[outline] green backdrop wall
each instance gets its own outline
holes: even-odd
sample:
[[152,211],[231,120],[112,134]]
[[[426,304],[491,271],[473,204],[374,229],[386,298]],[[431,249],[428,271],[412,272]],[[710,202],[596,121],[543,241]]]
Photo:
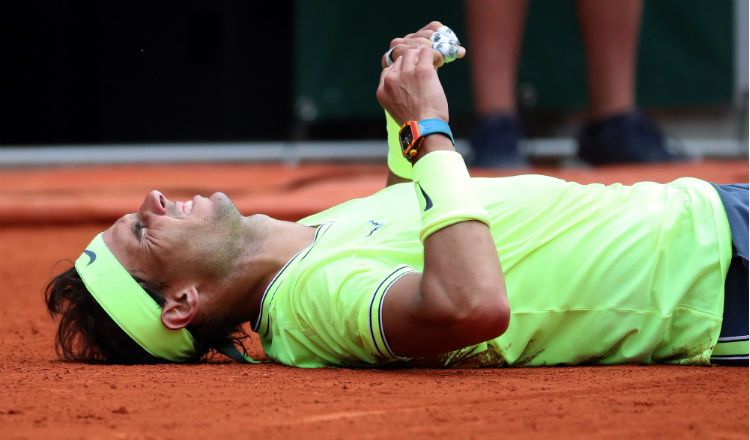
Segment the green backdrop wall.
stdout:
[[[391,38],[412,32],[434,18],[450,26],[463,38],[467,34],[462,1],[409,1],[383,0],[371,2],[297,0],[294,15],[294,94],[296,115],[300,121],[313,122],[379,118],[382,114],[374,95],[380,70],[379,61]],[[644,6],[639,46],[637,99],[642,108],[714,107],[731,105],[734,91],[734,57],[733,2],[726,0],[646,0]],[[587,101],[584,57],[574,0],[530,0],[518,77],[524,89],[533,91],[534,99],[522,103],[531,111],[582,109]],[[441,75],[454,115],[470,115],[472,104],[469,62],[460,60],[441,70]]]

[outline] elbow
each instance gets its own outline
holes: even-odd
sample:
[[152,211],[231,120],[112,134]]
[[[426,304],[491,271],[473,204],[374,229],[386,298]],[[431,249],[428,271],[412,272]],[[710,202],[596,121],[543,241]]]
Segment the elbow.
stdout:
[[510,308],[504,290],[501,292],[495,292],[491,300],[481,302],[468,316],[467,326],[474,327],[479,334],[477,337],[481,342],[495,338],[504,334],[508,327],[510,322]]
[[470,345],[493,339],[505,333],[510,323],[510,308],[504,288],[491,288],[480,292],[474,291],[472,296],[475,300],[453,308],[448,320],[454,330],[461,335],[465,345]]
[[478,338],[484,341],[500,336],[507,330],[510,320],[510,308],[507,297],[504,280],[491,280],[487,277],[482,277],[483,283],[474,283],[464,297],[471,298],[465,306],[465,313],[462,320],[466,328],[474,328],[478,334]]

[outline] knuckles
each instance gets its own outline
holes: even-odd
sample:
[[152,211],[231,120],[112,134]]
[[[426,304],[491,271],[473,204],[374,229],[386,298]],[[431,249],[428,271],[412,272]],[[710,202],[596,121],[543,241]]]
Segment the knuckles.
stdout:
[[387,90],[391,90],[395,84],[399,81],[399,75],[398,75],[393,72],[387,72],[383,79],[383,89]]

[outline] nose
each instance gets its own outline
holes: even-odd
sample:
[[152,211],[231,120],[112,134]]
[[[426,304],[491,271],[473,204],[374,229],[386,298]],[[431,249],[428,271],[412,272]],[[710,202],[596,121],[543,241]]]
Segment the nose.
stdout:
[[168,201],[164,195],[156,190],[149,192],[139,210],[139,214],[143,217],[149,215],[164,215],[167,211],[167,203]]

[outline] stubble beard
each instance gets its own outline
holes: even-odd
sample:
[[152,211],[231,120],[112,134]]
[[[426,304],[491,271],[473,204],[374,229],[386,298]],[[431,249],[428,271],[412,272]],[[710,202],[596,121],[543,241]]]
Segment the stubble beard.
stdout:
[[223,279],[231,273],[234,266],[243,253],[243,218],[230,200],[226,199],[225,203],[217,203],[217,207],[211,220],[211,225],[220,225],[220,235],[214,249],[214,256],[212,264],[214,273]]

